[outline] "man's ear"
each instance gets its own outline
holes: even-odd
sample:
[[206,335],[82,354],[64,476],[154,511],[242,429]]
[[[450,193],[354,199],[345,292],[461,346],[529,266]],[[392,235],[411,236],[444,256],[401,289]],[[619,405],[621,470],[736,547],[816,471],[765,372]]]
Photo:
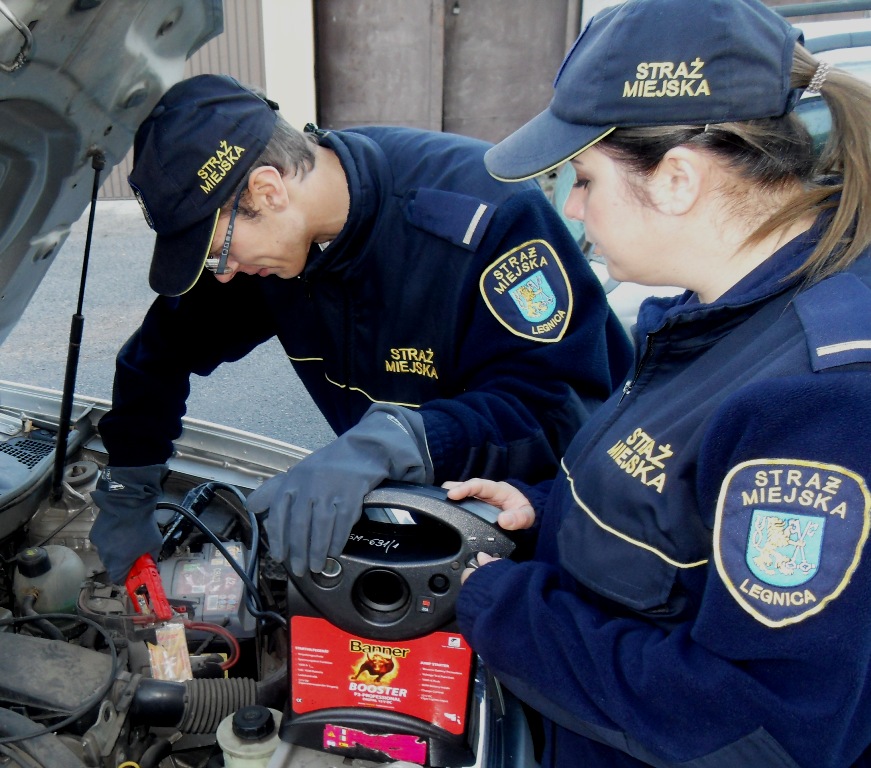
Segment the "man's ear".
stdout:
[[707,170],[707,159],[695,151],[686,147],[680,146],[668,151],[659,164],[650,182],[649,190],[655,206],[663,213],[671,215],[683,215],[690,211],[698,199],[702,189]]
[[274,166],[261,166],[251,172],[249,177],[248,188],[252,196],[255,210],[260,210],[264,208],[279,209],[285,206],[288,201],[288,193],[281,173]]

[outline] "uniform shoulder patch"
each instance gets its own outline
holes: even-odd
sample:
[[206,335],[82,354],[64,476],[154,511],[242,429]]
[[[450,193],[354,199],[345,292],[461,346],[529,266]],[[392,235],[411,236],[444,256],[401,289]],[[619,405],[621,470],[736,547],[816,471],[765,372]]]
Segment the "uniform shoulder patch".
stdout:
[[547,241],[535,238],[505,253],[486,267],[479,281],[481,295],[495,318],[513,334],[539,342],[557,342],[563,337],[570,322],[573,309],[573,296],[566,272],[557,254]]
[[871,496],[861,476],[841,466],[799,460],[761,459],[742,463],[733,468],[724,480],[719,497],[714,532],[714,556],[718,572],[729,591],[745,611],[770,628],[797,623],[819,612],[843,591],[857,567],[871,526]]

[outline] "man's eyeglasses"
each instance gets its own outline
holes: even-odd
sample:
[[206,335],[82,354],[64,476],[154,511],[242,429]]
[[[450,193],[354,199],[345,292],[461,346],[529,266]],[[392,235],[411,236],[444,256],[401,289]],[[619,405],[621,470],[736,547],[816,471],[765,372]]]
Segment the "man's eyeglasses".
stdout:
[[244,183],[236,193],[232,206],[227,230],[223,244],[218,258],[210,257],[206,258],[204,268],[216,275],[223,275],[228,272],[227,263],[234,226],[241,195],[245,188]]

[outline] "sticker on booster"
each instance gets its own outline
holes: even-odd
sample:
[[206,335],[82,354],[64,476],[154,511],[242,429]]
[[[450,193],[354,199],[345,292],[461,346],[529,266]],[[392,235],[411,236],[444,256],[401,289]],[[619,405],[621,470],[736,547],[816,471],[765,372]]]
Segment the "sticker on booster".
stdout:
[[421,638],[399,641],[379,641],[362,638],[343,631],[321,618],[296,616],[291,618],[291,662],[292,710],[297,714],[339,707],[373,708],[409,715],[429,722],[458,736],[464,732],[472,654],[468,644],[458,632],[436,632]]

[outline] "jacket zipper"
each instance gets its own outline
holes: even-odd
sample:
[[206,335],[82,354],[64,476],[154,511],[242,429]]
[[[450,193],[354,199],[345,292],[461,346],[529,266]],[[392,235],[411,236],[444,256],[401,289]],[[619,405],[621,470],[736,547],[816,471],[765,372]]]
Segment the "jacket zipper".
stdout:
[[624,398],[629,394],[637,380],[645,364],[648,360],[651,354],[653,346],[653,334],[647,334],[646,341],[646,345],[643,353],[634,371],[632,378],[625,383],[622,389],[622,393],[618,404],[622,403]]

